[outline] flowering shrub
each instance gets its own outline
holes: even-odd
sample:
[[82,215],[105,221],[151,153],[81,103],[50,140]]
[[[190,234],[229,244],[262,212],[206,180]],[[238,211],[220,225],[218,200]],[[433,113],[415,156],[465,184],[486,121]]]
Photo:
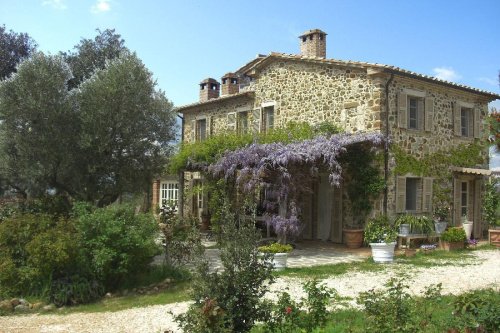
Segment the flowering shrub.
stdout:
[[465,242],[467,238],[465,232],[465,230],[461,227],[450,227],[452,228],[448,228],[445,232],[443,232],[441,236],[441,240],[447,242]]
[[429,251],[434,250],[437,248],[437,244],[423,244],[420,246],[420,250],[421,249],[425,251]]
[[262,246],[258,247],[259,252],[268,253],[287,253],[292,252],[293,248],[291,245],[285,244],[287,245],[276,243],[274,243],[267,246]]
[[364,239],[366,243],[390,243],[396,241],[397,237],[397,231],[395,227],[389,224],[387,216],[383,215],[378,215],[380,216],[370,219],[365,227],[364,232]]

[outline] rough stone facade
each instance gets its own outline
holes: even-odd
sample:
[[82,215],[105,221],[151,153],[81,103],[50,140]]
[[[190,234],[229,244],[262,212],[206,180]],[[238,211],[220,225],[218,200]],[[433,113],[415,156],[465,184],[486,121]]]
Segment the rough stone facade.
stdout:
[[[408,154],[419,159],[435,152],[485,140],[487,135],[482,126],[487,115],[487,104],[500,96],[467,87],[459,86],[392,67],[372,64],[324,59],[320,56],[299,56],[273,53],[269,56],[257,59],[236,73],[245,85],[240,87],[239,91],[207,102],[196,103],[179,109],[184,115],[184,142],[192,142],[195,138],[196,120],[208,119],[208,135],[216,135],[232,129],[228,124],[228,113],[249,110],[249,125],[254,121],[252,111],[267,105],[274,105],[274,127],[282,127],[291,122],[307,122],[314,125],[326,121],[340,125],[349,133],[378,131],[389,136],[392,145],[396,145]],[[419,97],[427,110],[432,110],[429,117],[418,116],[422,125],[418,130],[405,128],[401,124],[400,94]],[[482,125],[474,129],[475,137],[456,136],[456,105],[465,105],[475,113],[474,122]],[[396,213],[396,175],[393,171],[395,166],[394,156],[389,152],[387,187],[387,213],[394,217]],[[350,224],[355,213],[350,209],[344,185],[343,201],[343,225]],[[384,211],[384,199],[382,194],[374,203],[373,215]],[[481,154],[482,162],[476,168],[487,169],[488,151],[486,146]],[[432,214],[430,207],[425,213]],[[410,175],[417,178],[423,175]],[[449,186],[454,188],[451,180]]]

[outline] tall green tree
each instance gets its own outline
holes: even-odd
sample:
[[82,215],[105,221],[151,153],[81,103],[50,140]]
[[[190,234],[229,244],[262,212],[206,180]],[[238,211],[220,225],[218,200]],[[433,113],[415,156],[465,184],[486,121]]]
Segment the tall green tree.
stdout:
[[28,58],[31,54],[35,52],[37,46],[34,40],[26,33],[17,33],[11,30],[7,31],[4,24],[0,28],[0,81],[6,78],[11,74],[16,71],[16,66],[24,59]]
[[70,183],[74,166],[77,143],[75,133],[79,133],[79,127],[75,111],[72,107],[72,99],[67,89],[67,82],[72,77],[68,66],[60,56],[53,56],[36,53],[29,59],[19,64],[17,73],[0,83],[0,145],[1,149],[0,158],[0,173],[3,183],[15,189],[25,197],[29,194],[37,195],[50,188],[71,193]]
[[135,54],[129,53],[109,62],[105,69],[99,70],[89,79],[81,84],[78,95],[79,114],[82,132],[79,143],[85,162],[81,165],[86,167],[80,171],[87,190],[87,199],[98,199],[101,205],[114,201],[121,193],[148,188],[153,175],[161,171],[165,164],[171,142],[175,136],[175,115],[172,111],[172,105],[167,99],[162,91],[158,91],[151,74]]
[[93,39],[82,38],[79,44],[75,45],[74,50],[62,54],[66,62],[70,65],[73,75],[69,83],[69,88],[71,89],[76,87],[86,79],[90,78],[96,70],[105,68],[106,62],[119,57],[121,53],[129,51],[125,46],[125,42],[120,35],[116,33],[114,29],[107,29],[103,31],[97,29],[97,36]]

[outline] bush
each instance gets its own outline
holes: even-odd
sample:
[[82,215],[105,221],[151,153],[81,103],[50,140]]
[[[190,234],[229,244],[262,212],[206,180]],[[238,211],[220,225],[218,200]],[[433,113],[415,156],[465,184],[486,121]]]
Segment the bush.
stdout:
[[389,224],[387,216],[383,215],[378,216],[370,219],[366,225],[364,229],[364,239],[366,243],[388,243],[396,241],[397,237],[397,232],[395,227]]
[[465,230],[461,227],[450,227],[442,233],[441,238],[442,241],[449,242],[465,242],[467,238],[466,235]]
[[195,302],[189,309],[187,313],[176,318],[184,332],[198,333],[213,332],[247,332],[254,326],[255,322],[264,319],[267,312],[266,304],[262,300],[264,295],[268,290],[268,284],[273,281],[272,268],[266,259],[270,256],[265,254],[263,261],[257,249],[258,234],[252,222],[240,222],[238,226],[234,216],[225,210],[225,223],[221,227],[222,232],[221,247],[221,260],[224,270],[220,272],[210,272],[207,261],[203,261],[198,264],[196,269],[192,296]]
[[133,206],[125,205],[95,209],[83,204],[77,204],[74,211],[75,227],[80,237],[82,250],[84,257],[89,258],[91,270],[99,281],[108,289],[116,289],[128,275],[133,275],[145,269],[152,260],[153,256],[159,253],[159,247],[155,241],[158,235],[158,225],[152,215],[140,213],[136,215]]
[[87,278],[79,276],[74,276],[67,278],[62,278],[52,281],[49,292],[49,300],[57,306],[72,305],[87,303],[99,299],[104,293],[104,289],[101,283],[96,280],[88,280]]
[[259,252],[266,253],[288,253],[292,251],[293,249],[292,245],[286,244],[274,243],[266,246],[262,246],[258,247]]

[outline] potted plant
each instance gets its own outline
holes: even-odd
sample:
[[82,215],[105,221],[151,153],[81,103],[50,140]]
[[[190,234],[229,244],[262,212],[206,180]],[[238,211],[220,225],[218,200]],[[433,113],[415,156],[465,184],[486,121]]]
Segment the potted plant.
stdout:
[[442,233],[441,238],[441,244],[442,248],[448,251],[458,249],[464,249],[464,244],[467,238],[464,229],[461,227],[451,227]]
[[395,222],[395,226],[399,229],[399,234],[405,236],[412,234],[414,235],[419,234],[427,234],[431,233],[434,228],[434,226],[430,218],[426,216],[419,216],[407,214],[403,214],[398,217]]
[[288,244],[273,243],[271,244],[258,247],[258,251],[264,253],[268,253],[272,254],[272,265],[275,270],[282,270],[286,268],[287,258],[289,253],[293,250],[292,246]]
[[467,215],[468,214],[464,214],[462,217],[462,226],[465,232],[467,240],[471,238],[473,227],[473,221],[468,220]]
[[380,215],[367,221],[364,231],[364,239],[367,244],[369,244],[372,250],[373,261],[383,263],[392,262],[394,257],[394,252],[397,236],[397,231],[395,227],[390,224],[386,215]]
[[359,248],[362,246],[363,240],[363,229],[361,225],[356,224],[352,223],[354,224],[350,224],[343,228],[343,236],[344,242],[348,248]]
[[450,206],[446,203],[442,204],[438,204],[435,209],[434,212],[433,216],[434,220],[435,232],[439,235],[445,231],[448,223],[448,221],[450,214]]
[[486,189],[484,197],[483,204],[484,219],[488,224],[488,235],[489,243],[498,247],[500,247],[500,220],[499,211],[498,207],[500,206],[500,193],[498,189],[500,185],[500,179],[491,177],[486,184]]

